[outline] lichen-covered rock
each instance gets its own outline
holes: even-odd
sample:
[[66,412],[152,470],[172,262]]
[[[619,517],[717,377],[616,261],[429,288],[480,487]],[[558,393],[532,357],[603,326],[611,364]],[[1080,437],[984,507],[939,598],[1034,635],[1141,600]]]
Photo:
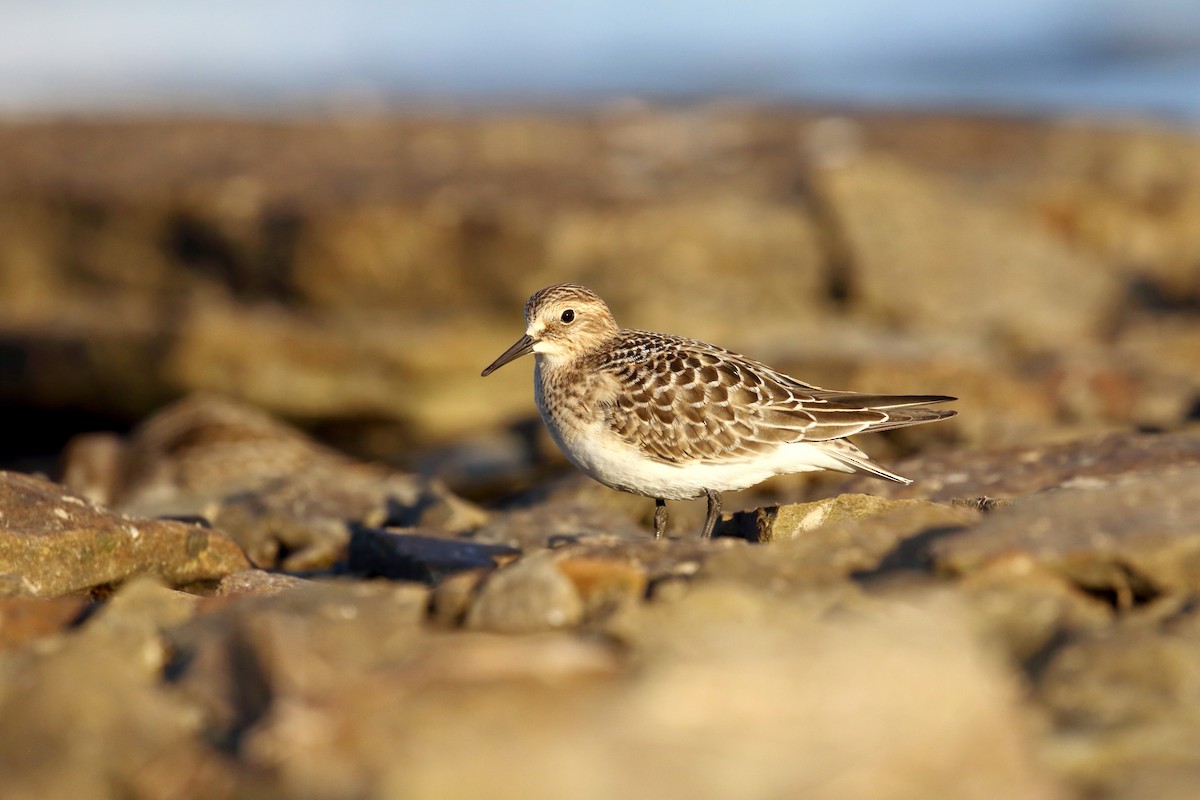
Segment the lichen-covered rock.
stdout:
[[249,566],[242,549],[220,532],[180,522],[129,517],[91,504],[57,485],[20,473],[0,473],[0,572],[14,576],[17,593],[51,597],[118,583],[135,575],[150,573],[175,586],[214,580]]

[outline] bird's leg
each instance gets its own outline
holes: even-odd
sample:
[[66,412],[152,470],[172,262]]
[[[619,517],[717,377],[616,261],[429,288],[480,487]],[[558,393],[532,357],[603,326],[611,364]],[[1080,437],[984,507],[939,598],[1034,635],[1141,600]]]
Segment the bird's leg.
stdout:
[[665,500],[661,498],[655,498],[656,508],[654,516],[655,538],[660,540],[664,535],[667,527],[668,515]]
[[704,527],[702,534],[702,538],[706,539],[710,538],[716,523],[717,519],[721,512],[721,497],[718,492],[711,490],[705,490],[708,502],[707,514]]

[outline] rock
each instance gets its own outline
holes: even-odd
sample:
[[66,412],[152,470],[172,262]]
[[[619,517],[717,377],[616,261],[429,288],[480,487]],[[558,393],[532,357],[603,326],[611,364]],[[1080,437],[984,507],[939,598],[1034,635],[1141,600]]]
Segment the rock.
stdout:
[[218,585],[216,592],[217,597],[236,596],[270,596],[305,584],[306,580],[294,576],[253,569],[228,574],[224,577]]
[[895,501],[866,494],[841,494],[832,498],[806,503],[761,508],[750,512],[739,512],[720,522],[713,534],[734,536],[755,542],[786,541],[803,537],[820,528],[869,518],[879,515],[917,507],[933,509],[930,513],[935,516],[945,511],[941,506],[921,501]]
[[[700,572],[704,563],[716,554],[747,548],[746,541],[729,537],[706,540],[695,538],[655,540],[651,538],[629,541],[618,536],[590,535],[559,543],[552,551],[560,564],[574,559],[624,562],[632,569],[643,574],[652,588],[663,582],[678,579],[690,579]],[[625,568],[617,568],[623,573]]]
[[[292,418],[337,423],[352,442],[382,430],[388,443],[363,445],[377,458],[394,451],[390,441],[438,443],[505,423],[530,410],[527,374],[501,372],[480,390],[478,355],[511,340],[516,311],[531,289],[568,274],[595,287],[629,324],[676,331],[760,355],[782,343],[826,339],[830,319],[928,337],[908,363],[930,363],[962,342],[982,386],[988,377],[1025,410],[1037,394],[1025,345],[1041,344],[1050,357],[1084,343],[1103,346],[1128,317],[1112,311],[1195,302],[1195,136],[1184,130],[1067,121],[860,113],[833,116],[802,109],[750,109],[706,104],[567,115],[511,114],[264,126],[243,121],[25,122],[0,130],[0,342],[17,354],[3,400],[17,408],[91,408],[129,422],[188,391],[222,392]],[[1010,420],[971,424],[973,435],[999,441]],[[999,272],[1011,276],[980,309],[976,293]]]
[[256,566],[303,570],[325,568],[345,558],[352,524],[423,526],[456,533],[479,526],[487,517],[480,509],[448,492],[440,483],[353,460],[320,445],[297,430],[247,406],[211,397],[195,396],[168,407],[140,425],[129,441],[117,507],[127,512],[153,516],[200,516],[239,542]]
[[21,594],[45,597],[62,595],[113,584],[143,573],[152,574],[175,586],[213,580],[249,566],[240,548],[221,533],[193,525],[125,516],[100,508],[51,483],[18,473],[0,473],[0,572],[19,576]]
[[511,561],[520,555],[520,551],[511,547],[457,538],[423,535],[412,530],[390,531],[359,527],[354,531],[349,550],[348,568],[351,572],[368,577],[383,577],[397,580],[420,581],[431,585],[456,572],[480,569],[490,569]]
[[63,631],[82,617],[88,605],[88,598],[78,595],[53,598],[0,597],[0,651],[20,647],[32,641]]
[[948,574],[968,574],[1019,553],[1057,572],[1085,590],[1108,599],[1117,609],[1126,609],[1167,592],[1200,591],[1200,532],[1194,523],[1200,513],[1200,466],[1184,465],[1124,475],[1110,479],[1077,479],[1074,486],[1023,498],[986,516],[980,523],[964,533],[932,544],[932,552],[938,569]]
[[206,736],[225,747],[234,748],[247,731],[286,698],[299,698],[355,676],[367,670],[410,657],[419,640],[429,601],[429,592],[419,585],[382,582],[306,581],[300,585],[267,595],[234,598],[164,633],[173,655],[172,685],[176,692],[203,712]]
[[1106,628],[1114,618],[1113,609],[1103,601],[1092,596],[1059,573],[1037,562],[1026,553],[1015,553],[1008,557],[1002,557],[963,577],[954,587],[971,612],[973,619],[984,637],[1001,648],[1016,663],[1031,671],[1040,669],[1042,660],[1062,641]]
[[[39,123],[0,126],[0,368],[11,450],[48,466],[66,428],[101,419],[119,429],[190,390],[219,391],[298,421],[345,452],[404,464],[419,476],[355,460],[251,406],[195,395],[141,422],[130,436],[79,436],[64,455],[64,479],[77,494],[143,520],[122,517],[27,476],[0,476],[0,788],[9,797],[607,797],[1066,798],[1192,797],[1200,767],[1196,662],[1200,432],[1187,427],[1196,410],[1198,140],[1192,133],[1047,121],[771,111],[717,103],[668,109],[623,105],[592,114],[339,120],[280,126],[233,122]],[[650,538],[651,503],[570,473],[532,409],[528,361],[481,381],[478,370],[515,337],[528,292],[568,274],[598,290],[622,322],[718,342],[820,385],[884,392],[940,392],[961,397],[955,423],[896,431],[862,443],[886,465],[919,480],[909,488],[839,475],[784,477],[727,498],[717,540],[697,540],[704,502],[672,503],[670,539]],[[11,543],[62,544],[38,568],[85,577],[29,599],[32,572],[11,562]],[[240,542],[255,566],[341,576],[310,580],[233,563],[200,577],[187,541],[233,547]],[[487,514],[426,476],[440,471],[499,510]],[[171,552],[138,562],[125,525]]]
[[[168,655],[153,625],[135,621],[122,612],[92,619],[81,628],[47,641],[45,646],[0,654],[0,749],[5,797],[228,797],[234,786],[235,768],[199,737],[204,720],[196,707],[163,686],[160,675]],[[152,591],[143,584],[133,595]]]
[[[540,740],[576,732],[554,723],[574,713],[586,715],[603,711],[590,698],[596,685],[611,682],[618,674],[619,660],[612,646],[559,633],[516,636],[468,632],[417,637],[401,658],[394,655],[355,670],[318,669],[311,658],[287,661],[299,679],[274,680],[276,702],[239,743],[244,762],[273,776],[271,787],[284,797],[469,797],[477,790],[490,797],[517,797],[520,789],[555,771],[558,749],[538,752]],[[291,652],[308,652],[320,646],[320,639],[294,637],[279,642]],[[515,781],[511,770],[491,771],[506,754],[529,759]],[[550,728],[539,734],[538,726],[548,723]],[[459,766],[450,768],[450,753]]]
[[436,622],[447,627],[456,627],[462,624],[480,585],[493,570],[480,568],[453,572],[445,576],[434,586],[431,598],[431,618]]
[[[1043,231],[1027,225],[1019,215],[892,157],[871,153],[816,174],[819,188],[834,209],[851,256],[849,293],[858,311],[870,317],[903,320],[904,327],[955,332],[963,336],[1001,335],[1034,349],[1090,339],[1098,334],[1117,307],[1122,287],[1113,274]],[[987,286],[987,303],[979,302],[979,290]],[[992,280],[997,273],[1008,276],[1002,283]]]
[[583,617],[585,606],[575,584],[556,568],[553,558],[540,554],[523,558],[510,565],[491,574],[482,585],[467,613],[465,621],[467,628],[505,633],[527,633],[565,628],[577,624]]
[[873,493],[890,498],[922,497],[938,501],[985,496],[995,498],[1015,498],[1052,488],[1108,480],[1123,474],[1170,466],[1200,464],[1200,432],[1190,430],[1167,434],[1120,433],[1074,440],[983,450],[954,451],[908,459],[890,465],[902,474],[915,479],[913,485],[905,486],[864,478],[854,478],[841,486],[846,492],[869,488]]
[[1123,328],[1116,343],[1117,357],[1136,366],[1142,378],[1143,391],[1140,395],[1135,418],[1142,424],[1170,430],[1184,420],[1195,420],[1198,415],[1197,405],[1200,400],[1200,321],[1193,315],[1164,315],[1160,313],[1147,313],[1139,316]]
[[570,555],[556,559],[555,568],[569,579],[575,587],[584,603],[585,611],[589,619],[604,616],[634,605],[644,600],[648,584],[648,578],[642,566],[635,559]]
[[1200,629],[1191,601],[1178,605],[1162,625],[1131,617],[1110,629],[1077,636],[1058,649],[1042,670],[1036,690],[1037,698],[1045,707],[1055,727],[1046,753],[1057,768],[1097,795],[1132,798],[1142,796],[1133,792],[1157,786],[1170,790],[1163,796],[1181,796],[1179,778],[1200,770],[1200,759],[1188,744],[1200,731],[1198,658],[1200,654]]
[[[565,694],[557,685],[511,686],[507,700],[424,692],[415,703],[455,702],[458,713],[441,715],[417,729],[400,719],[373,722],[379,739],[385,729],[396,743],[415,737],[449,746],[471,731],[496,730],[498,735],[477,737],[467,752],[432,746],[423,758],[390,762],[383,773],[387,790],[400,795],[552,797],[568,794],[583,781],[599,797],[645,792],[661,797],[785,796],[799,785],[815,798],[913,798],[971,796],[1064,797],[1031,755],[1032,736],[1015,687],[973,642],[962,620],[948,608],[923,606],[908,613],[822,625],[775,598],[743,588],[718,617],[706,602],[673,615],[671,624],[646,626],[646,637],[630,640],[638,665],[636,675]],[[866,701],[870,715],[846,714],[846,708]],[[668,611],[655,603],[643,610],[650,617]],[[686,605],[703,592],[698,588],[677,605]],[[504,770],[511,763],[525,763],[524,770]],[[510,713],[518,713],[523,724],[511,725]],[[961,770],[965,758],[973,765],[968,775]]]
[[1092,128],[1085,126],[1062,124],[1053,126],[1043,170],[1031,208],[1049,226],[1072,238],[1079,246],[1110,261],[1120,260],[1139,266],[1135,289],[1170,302],[1193,296],[1196,289],[1195,254],[1200,251],[1200,235],[1189,222],[1200,205],[1196,161],[1200,146],[1187,132],[1146,125]]
[[79,434],[70,440],[61,458],[63,465],[62,483],[89,501],[101,505],[111,505],[123,487],[119,484],[124,478],[122,473],[125,448],[123,440],[115,434],[102,433]]
[[[546,502],[524,509],[509,510],[496,515],[472,536],[479,541],[499,543],[522,549],[543,547],[599,535],[635,540],[652,537],[652,532],[627,519],[617,516],[602,508],[573,502]],[[654,503],[646,501],[651,509]]]
[[170,589],[152,576],[138,576],[123,584],[111,598],[88,621],[89,628],[108,626],[142,626],[157,630],[162,630],[185,623],[196,613],[200,600],[198,596]]
[[844,580],[854,574],[869,577],[896,570],[921,570],[929,568],[927,550],[932,541],[961,531],[979,520],[978,511],[923,501],[894,501],[862,495],[843,495],[829,500],[764,509],[734,516],[724,524],[727,532],[748,531],[751,536],[762,536],[770,545],[738,548],[709,557],[699,575],[704,578],[718,580],[732,579],[752,585],[785,589]]

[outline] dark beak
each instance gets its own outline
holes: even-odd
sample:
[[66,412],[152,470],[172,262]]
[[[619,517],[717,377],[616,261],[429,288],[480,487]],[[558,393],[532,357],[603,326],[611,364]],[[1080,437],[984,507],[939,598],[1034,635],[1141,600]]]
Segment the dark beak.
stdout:
[[528,335],[524,335],[493,362],[481,372],[481,376],[485,377],[506,364],[516,359],[533,352],[534,339]]

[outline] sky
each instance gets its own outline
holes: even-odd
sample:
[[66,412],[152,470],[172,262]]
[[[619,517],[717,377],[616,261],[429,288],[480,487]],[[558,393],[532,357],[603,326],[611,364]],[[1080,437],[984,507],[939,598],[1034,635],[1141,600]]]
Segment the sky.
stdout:
[[632,95],[666,100],[735,95],[771,100],[897,105],[1074,109],[1200,117],[1200,0],[811,0],[719,2],[715,0],[342,0],[338,2],[303,0],[0,0],[0,113],[118,112],[143,109],[263,111],[359,103],[365,106],[432,103],[504,105],[514,103],[579,104]]

